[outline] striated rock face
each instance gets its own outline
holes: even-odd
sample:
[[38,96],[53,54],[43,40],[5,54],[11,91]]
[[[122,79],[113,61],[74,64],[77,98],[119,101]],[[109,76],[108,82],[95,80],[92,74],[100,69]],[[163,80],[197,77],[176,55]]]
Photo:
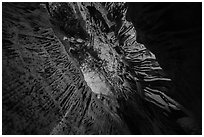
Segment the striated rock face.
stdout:
[[[125,129],[121,120],[116,114],[112,114],[107,107],[103,105],[96,97],[96,96],[87,85],[81,72],[72,58],[66,51],[64,46],[53,30],[51,26],[46,10],[42,9],[37,5],[31,5],[18,3],[3,3],[3,26],[4,30],[3,31],[3,134],[85,134],[121,134],[128,133]],[[35,6],[32,10],[31,6]]]
[[175,89],[168,93],[170,95],[188,109],[192,112],[197,122],[202,128],[202,79],[201,81],[202,65],[201,61],[202,59],[202,3],[196,2],[198,3],[185,2],[187,3],[128,3],[128,10],[127,14],[128,20],[132,21],[138,33],[138,37],[140,41],[154,53],[163,69],[168,73],[175,85]]
[[132,23],[126,20],[127,5],[123,3],[78,3],[3,3],[2,13],[3,17],[2,62],[3,69],[2,110],[2,124],[3,134],[109,134],[197,134],[200,132],[190,114],[184,107],[168,95],[171,90],[173,92],[171,79],[162,69],[158,63],[154,54],[147,49],[144,45],[137,42],[137,33]]

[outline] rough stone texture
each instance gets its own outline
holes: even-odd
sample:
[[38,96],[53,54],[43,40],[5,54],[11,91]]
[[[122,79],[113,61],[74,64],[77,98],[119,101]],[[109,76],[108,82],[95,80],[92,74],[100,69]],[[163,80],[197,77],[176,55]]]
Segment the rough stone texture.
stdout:
[[199,130],[188,112],[184,107],[169,96],[169,92],[174,90],[172,84],[171,79],[165,73],[159,65],[154,54],[147,49],[144,45],[137,42],[137,33],[132,23],[126,20],[126,14],[127,8],[125,3],[81,3],[3,3],[3,48],[2,52],[3,68],[3,134],[198,134]]
[[189,110],[190,110],[199,125],[201,130],[202,124],[202,82],[201,78],[202,70],[202,62],[201,64],[202,56],[202,3],[196,2],[198,3],[185,2],[187,3],[128,3],[129,9],[127,15],[130,21],[132,21],[134,25],[138,32],[138,36],[141,42],[145,44],[156,56],[159,62],[162,67],[169,75],[175,85],[175,89],[168,93],[168,94],[174,98]]
[[3,6],[3,134],[85,134],[122,134],[127,133],[123,124],[117,114],[112,113],[97,99],[95,95],[86,84],[83,76],[76,64],[66,51],[64,46],[56,36],[50,24],[49,25],[48,15],[45,9],[41,9],[38,4],[4,3]]

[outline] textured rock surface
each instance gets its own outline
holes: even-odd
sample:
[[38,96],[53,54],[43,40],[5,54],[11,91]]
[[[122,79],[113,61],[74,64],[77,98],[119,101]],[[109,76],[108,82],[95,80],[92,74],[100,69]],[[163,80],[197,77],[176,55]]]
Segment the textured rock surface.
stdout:
[[127,15],[133,23],[137,30],[140,41],[146,45],[156,56],[159,62],[162,67],[169,75],[175,85],[175,89],[168,93],[169,95],[173,97],[193,113],[193,114],[201,128],[202,124],[202,79],[201,81],[202,65],[201,61],[202,59],[202,3],[196,2],[198,3],[185,2],[187,3],[129,3],[129,9]]
[[[3,49],[2,53],[3,79],[3,134],[195,134],[199,132],[196,126],[186,110],[172,98],[168,96],[168,92],[173,90],[171,80],[163,71],[156,60],[155,55],[148,50],[144,45],[137,42],[137,33],[132,23],[126,20],[126,13],[127,9],[126,4],[122,3],[3,3]],[[187,120],[193,127],[187,129],[182,122]]]
[[23,4],[5,3],[3,6],[3,29],[3,107],[3,134],[76,134],[121,134],[125,131],[124,127],[120,127],[122,123],[116,114],[112,114],[95,96],[85,82],[82,74],[76,64],[66,51],[65,48],[55,34],[49,23],[48,16],[45,10],[36,5]]

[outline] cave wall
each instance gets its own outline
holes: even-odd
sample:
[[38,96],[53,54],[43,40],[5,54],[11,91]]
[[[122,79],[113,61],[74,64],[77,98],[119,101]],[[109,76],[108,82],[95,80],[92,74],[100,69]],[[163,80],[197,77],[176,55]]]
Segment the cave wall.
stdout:
[[2,116],[3,134],[104,134],[108,135],[115,134],[200,134],[200,130],[184,107],[181,101],[177,103],[176,82],[172,83],[169,71],[164,71],[157,61],[157,57],[149,49],[147,45],[138,42],[142,38],[140,28],[138,32],[134,21],[125,20],[129,14],[127,3],[89,3],[71,2],[69,3],[3,3],[3,20],[2,61],[3,71]]
[[37,3],[3,3],[3,64],[3,95],[2,100],[3,110],[3,119],[2,123],[3,127],[3,134],[121,134],[128,133],[123,123],[117,115],[110,112],[96,97],[87,85],[82,74],[74,61],[66,51],[64,46],[58,38],[53,30],[46,10]]
[[180,103],[184,105],[187,109],[191,111],[198,123],[202,126],[202,82],[201,78],[202,70],[202,10],[202,4],[198,2],[193,3],[189,2],[181,3],[173,2],[161,3],[129,3],[128,6],[127,19],[133,22],[134,26],[138,32],[139,41],[145,44],[147,48],[151,50],[156,56],[160,64],[164,70],[169,76],[173,81],[175,85],[175,90],[169,92],[169,95],[176,99]]

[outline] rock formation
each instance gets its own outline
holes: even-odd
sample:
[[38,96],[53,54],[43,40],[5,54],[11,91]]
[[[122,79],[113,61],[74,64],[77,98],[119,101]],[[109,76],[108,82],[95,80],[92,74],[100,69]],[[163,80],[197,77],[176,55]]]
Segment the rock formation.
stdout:
[[142,44],[137,41],[137,31],[132,22],[126,20],[127,7],[127,3],[98,3],[74,2],[72,3],[3,3],[2,14],[3,18],[2,29],[3,38],[2,49],[3,82],[2,97],[2,124],[3,134],[87,134],[109,134],[107,135],[118,134],[200,134],[200,130],[191,115],[189,111],[168,94],[174,90],[174,84],[168,75],[162,69],[156,59],[155,55]]

